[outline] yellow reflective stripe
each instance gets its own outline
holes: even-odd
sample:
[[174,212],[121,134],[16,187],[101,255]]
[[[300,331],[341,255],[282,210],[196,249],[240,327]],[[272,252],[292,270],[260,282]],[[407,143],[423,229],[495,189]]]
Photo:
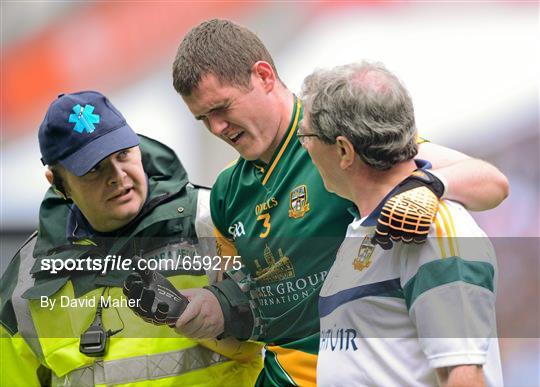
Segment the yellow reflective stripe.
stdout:
[[282,156],[290,141],[294,133],[295,133],[299,118],[301,109],[301,104],[300,99],[297,99],[296,106],[296,111],[292,126],[289,132],[286,140],[280,150],[277,156],[274,160],[263,180],[261,185],[265,185],[276,166]]
[[441,251],[441,258],[443,258],[447,257],[446,252],[444,246],[442,235],[443,235],[441,226],[438,218],[438,214],[435,219],[436,230],[437,236],[437,241],[439,245],[439,247]]
[[460,256],[459,243],[459,239],[458,241],[454,220],[453,222],[453,217],[447,204],[443,201],[441,201],[440,204],[445,211],[447,215],[451,230],[451,242],[454,244],[457,255],[454,256]]
[[316,381],[317,357],[318,356],[294,349],[285,348],[278,346],[267,346],[267,349],[275,354],[276,360],[283,370],[292,380],[296,385],[301,386],[316,387]]
[[[243,383],[242,373],[234,370],[239,367],[228,358],[201,346],[197,346],[186,349],[114,360],[98,360],[94,363],[86,367],[75,369],[60,377],[53,375],[55,384],[83,386],[106,385],[112,385],[142,382],[159,383],[159,379],[170,378],[166,385],[186,385],[189,379],[199,385],[218,385],[227,381],[224,377],[228,376],[232,384]],[[219,374],[213,371],[212,367],[221,365]],[[246,378],[245,382],[251,382],[250,378]],[[196,376],[193,380],[190,376]],[[175,383],[171,383],[174,379]]]

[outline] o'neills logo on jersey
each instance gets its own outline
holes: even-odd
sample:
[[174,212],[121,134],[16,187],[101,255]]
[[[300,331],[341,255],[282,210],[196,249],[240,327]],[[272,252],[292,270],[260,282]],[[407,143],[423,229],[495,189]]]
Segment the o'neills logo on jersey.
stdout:
[[278,249],[279,258],[276,262],[275,256],[267,244],[266,246],[263,255],[265,261],[268,266],[263,268],[260,264],[258,258],[254,261],[257,269],[255,275],[256,275],[255,280],[262,284],[265,284],[282,281],[289,278],[294,278],[295,274],[294,268],[289,258],[284,255],[281,248]]
[[308,199],[308,191],[306,185],[302,185],[293,189],[290,193],[290,208],[288,213],[289,217],[294,218],[300,218],[304,216],[304,214],[310,210],[310,207]]
[[371,266],[372,260],[371,258],[375,247],[371,242],[371,236],[365,236],[359,249],[357,257],[353,261],[353,266],[355,270],[361,271]]
[[235,223],[228,228],[229,235],[230,234],[233,238],[233,240],[240,236],[245,235],[245,231],[243,223],[240,221],[236,223]]

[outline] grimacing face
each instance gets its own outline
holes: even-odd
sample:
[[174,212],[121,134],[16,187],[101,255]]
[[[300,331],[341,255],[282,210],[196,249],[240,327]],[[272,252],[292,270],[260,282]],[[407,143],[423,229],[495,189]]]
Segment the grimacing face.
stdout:
[[253,160],[260,159],[265,162],[269,162],[280,141],[278,130],[280,124],[277,112],[278,107],[269,96],[269,91],[265,89],[261,79],[252,74],[251,90],[222,84],[213,74],[209,74],[202,78],[197,87],[189,96],[182,96],[185,102],[197,120],[202,120],[209,131],[226,142],[233,147],[247,160]]
[[146,200],[148,192],[145,174],[142,163],[140,147],[136,146],[112,154],[103,160],[83,176],[79,177],[64,169],[61,171],[67,196],[71,198],[96,231],[105,232],[113,231],[126,225],[138,215]]

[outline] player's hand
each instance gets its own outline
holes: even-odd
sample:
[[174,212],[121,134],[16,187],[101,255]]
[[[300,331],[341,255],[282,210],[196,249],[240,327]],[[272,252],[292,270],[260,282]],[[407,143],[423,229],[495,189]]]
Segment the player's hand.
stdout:
[[188,297],[189,303],[184,312],[176,323],[175,329],[180,334],[188,337],[197,339],[210,338],[215,338],[224,332],[224,316],[219,302],[212,292],[206,289],[197,288],[193,289],[184,289],[183,294]]
[[136,301],[136,307],[129,307],[146,321],[155,324],[164,324],[173,326],[184,311],[188,303],[188,299],[180,293],[179,293],[171,282],[158,272],[149,269],[130,274],[124,282],[123,290],[124,294],[128,299]]
[[395,242],[401,241],[405,243],[425,243],[431,224],[436,216],[439,199],[444,194],[444,185],[437,177],[425,170],[417,169],[408,177],[399,184],[396,191],[385,203],[379,216],[375,233],[372,239],[372,243],[381,245],[382,249],[389,250]]

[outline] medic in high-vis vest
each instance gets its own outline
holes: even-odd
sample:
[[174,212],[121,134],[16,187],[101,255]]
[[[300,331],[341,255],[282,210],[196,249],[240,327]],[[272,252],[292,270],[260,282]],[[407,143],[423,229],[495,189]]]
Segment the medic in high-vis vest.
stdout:
[[[47,179],[52,184],[41,204],[38,230],[26,241],[8,266],[1,280],[1,375],[0,386],[60,385],[88,386],[101,385],[195,385],[199,386],[252,385],[262,366],[260,345],[252,343],[239,343],[232,339],[199,341],[179,336],[170,326],[149,324],[134,314],[122,292],[123,281],[136,269],[144,275],[146,268],[168,262],[169,266],[153,274],[169,281],[178,289],[206,286],[210,282],[203,266],[195,264],[194,256],[211,256],[213,243],[204,239],[213,235],[209,212],[209,191],[192,186],[180,161],[171,149],[152,139],[135,134],[119,111],[99,92],[85,91],[60,96],[51,105],[39,130],[39,142]],[[175,297],[160,287],[159,292]]]

